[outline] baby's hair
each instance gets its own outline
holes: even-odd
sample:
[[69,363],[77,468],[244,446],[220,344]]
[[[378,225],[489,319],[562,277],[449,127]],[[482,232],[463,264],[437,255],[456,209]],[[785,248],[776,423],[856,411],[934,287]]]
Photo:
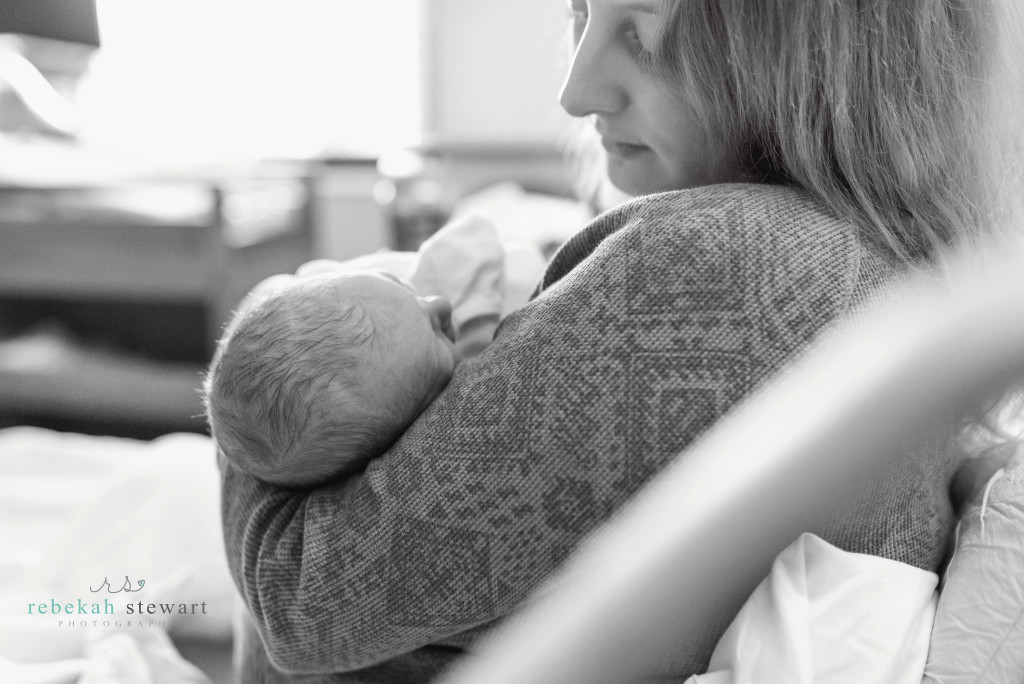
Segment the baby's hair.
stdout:
[[245,315],[221,340],[204,385],[204,399],[212,433],[228,460],[244,471],[275,484],[302,485],[335,477],[347,468],[365,463],[395,431],[390,411],[376,412],[366,409],[356,373],[373,340],[377,326],[369,311],[356,302],[322,301],[331,286],[325,281],[302,284],[271,296]]

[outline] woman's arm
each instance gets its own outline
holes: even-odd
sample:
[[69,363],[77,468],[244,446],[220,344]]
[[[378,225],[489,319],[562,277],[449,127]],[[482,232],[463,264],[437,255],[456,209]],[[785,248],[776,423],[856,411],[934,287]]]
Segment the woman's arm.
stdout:
[[387,454],[371,463],[363,474],[307,493],[279,491],[224,465],[224,527],[231,570],[275,664],[290,671],[327,672],[360,669],[507,615],[561,563],[579,541],[751,388],[776,370],[848,304],[857,283],[860,248],[850,229],[792,191],[751,186],[723,186],[648,197],[599,218],[557,255],[545,279],[545,289],[534,301],[504,321],[493,344],[479,357],[460,366],[446,391]]

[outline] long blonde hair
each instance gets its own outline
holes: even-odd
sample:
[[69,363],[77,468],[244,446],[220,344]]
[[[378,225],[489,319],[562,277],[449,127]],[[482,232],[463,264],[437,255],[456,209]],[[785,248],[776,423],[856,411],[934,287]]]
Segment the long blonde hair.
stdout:
[[856,224],[866,240],[881,246],[908,263],[925,263],[950,244],[986,229],[1000,188],[994,144],[990,77],[996,64],[996,10],[990,0],[668,0],[654,66],[709,129],[718,132],[727,151],[759,181],[799,186],[810,192],[832,210]]

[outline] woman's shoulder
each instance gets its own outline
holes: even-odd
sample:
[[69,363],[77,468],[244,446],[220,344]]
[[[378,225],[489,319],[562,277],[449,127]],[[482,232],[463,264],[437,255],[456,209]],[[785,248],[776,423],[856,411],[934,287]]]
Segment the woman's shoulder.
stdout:
[[797,188],[770,184],[738,183],[713,185],[684,190],[666,192],[639,198],[619,208],[628,218],[634,230],[653,230],[672,240],[672,231],[656,230],[675,227],[678,233],[707,234],[717,226],[732,236],[750,235],[760,238],[752,247],[767,247],[777,244],[778,248],[784,249],[806,243],[856,240],[857,232],[852,223],[836,215],[809,193]]
[[811,269],[819,274],[814,280],[858,281],[862,265],[870,265],[870,271],[888,272],[890,266],[862,241],[854,224],[835,215],[808,193],[795,188],[762,184],[723,184],[643,196],[599,216],[564,246],[552,261],[545,279],[545,287],[556,281],[586,259],[598,252],[649,254],[652,258],[631,260],[642,269],[648,266],[662,268],[667,261],[680,260],[691,265],[699,263],[713,270],[721,265],[766,275],[783,270],[793,275]]

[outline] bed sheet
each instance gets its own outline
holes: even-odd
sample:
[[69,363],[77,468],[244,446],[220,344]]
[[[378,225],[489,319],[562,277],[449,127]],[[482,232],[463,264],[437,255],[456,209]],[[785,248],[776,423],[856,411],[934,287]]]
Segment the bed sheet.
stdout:
[[[73,681],[77,679],[47,679],[41,663],[81,672],[88,663],[106,665],[110,681],[120,681],[110,673],[142,658],[152,672],[177,678],[151,681],[182,682],[206,681],[202,674],[182,662],[172,667],[176,654],[167,636],[230,640],[232,616],[238,600],[229,576],[220,532],[219,481],[212,441],[202,435],[174,434],[150,442],[54,432],[37,428],[21,427],[0,430],[0,673],[31,663],[43,681]],[[135,673],[124,681],[140,681]]]
[[920,684],[928,650],[929,636],[934,621],[938,579],[937,574],[889,559],[844,551],[806,532],[777,556],[768,577],[757,587],[714,649],[708,673],[690,678],[686,684],[843,684],[854,681],[864,684]]

